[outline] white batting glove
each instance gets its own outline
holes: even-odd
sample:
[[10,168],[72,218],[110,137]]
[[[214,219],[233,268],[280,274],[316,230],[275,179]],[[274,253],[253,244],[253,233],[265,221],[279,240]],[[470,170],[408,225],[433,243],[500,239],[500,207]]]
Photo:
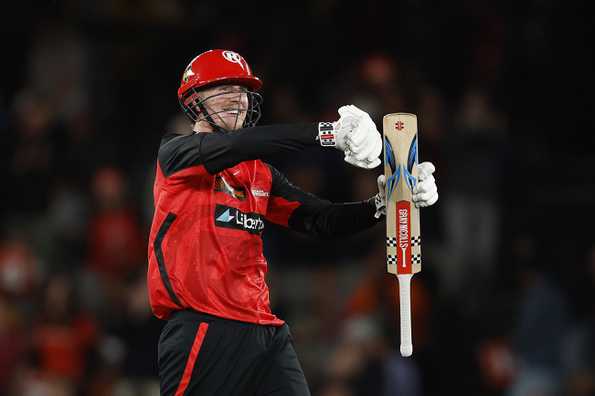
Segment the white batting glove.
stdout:
[[374,201],[376,208],[376,212],[374,215],[375,218],[379,218],[383,215],[386,216],[386,193],[385,189],[386,185],[386,180],[385,175],[379,175],[377,179],[377,183],[379,192],[374,196]]
[[335,147],[345,153],[345,161],[355,166],[367,169],[371,169],[377,167],[381,162],[378,157],[382,151],[382,138],[374,123],[367,113],[352,105],[339,107],[338,112],[340,116],[339,120],[333,123],[319,123],[319,136],[320,144],[325,147]]
[[[438,194],[434,176],[431,174],[435,172],[435,166],[430,162],[424,162],[418,165],[417,164],[418,174],[417,183],[413,190],[413,194],[412,199],[416,207],[420,208],[433,205],[438,199]],[[383,215],[386,215],[386,180],[385,175],[378,175],[377,182],[379,192],[374,197],[374,201],[376,208],[375,218],[379,218]]]
[[433,205],[438,199],[438,195],[437,188],[434,176],[432,175],[435,171],[435,166],[430,162],[423,162],[417,166],[418,172],[417,183],[413,190],[413,194],[412,199],[416,207],[420,208]]

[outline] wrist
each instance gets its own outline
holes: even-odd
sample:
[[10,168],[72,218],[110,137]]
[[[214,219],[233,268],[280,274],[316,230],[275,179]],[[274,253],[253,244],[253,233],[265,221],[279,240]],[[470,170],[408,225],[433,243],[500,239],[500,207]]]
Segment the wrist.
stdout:
[[372,204],[375,210],[374,216],[376,219],[380,219],[381,217],[386,216],[386,201],[385,197],[383,193],[380,192],[370,198],[371,206]]
[[373,196],[363,201],[362,201],[365,205],[370,217],[375,222],[379,222],[383,220],[385,216],[385,211],[380,214],[376,203],[376,196]]

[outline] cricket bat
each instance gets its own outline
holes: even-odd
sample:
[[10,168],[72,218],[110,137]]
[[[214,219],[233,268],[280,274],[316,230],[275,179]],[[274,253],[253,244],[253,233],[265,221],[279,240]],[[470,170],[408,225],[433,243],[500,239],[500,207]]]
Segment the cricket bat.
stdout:
[[412,201],[412,191],[417,182],[418,147],[417,118],[415,114],[401,113],[392,113],[384,116],[383,121],[384,147],[384,169],[386,180],[386,221],[387,271],[397,276],[399,286],[400,308],[400,352],[403,357],[411,356],[413,351],[412,338],[410,289],[410,284],[413,274],[421,271],[421,243],[419,213],[419,209],[415,207]]

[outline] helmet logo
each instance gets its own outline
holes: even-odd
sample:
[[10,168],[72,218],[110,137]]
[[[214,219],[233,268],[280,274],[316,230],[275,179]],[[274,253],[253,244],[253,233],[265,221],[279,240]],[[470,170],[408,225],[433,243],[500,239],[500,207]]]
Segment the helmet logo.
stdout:
[[235,63],[237,63],[244,71],[244,66],[242,62],[242,58],[238,53],[231,51],[224,51],[222,54],[225,59],[230,62]]
[[187,66],[186,70],[185,70],[182,78],[184,82],[187,82],[191,76],[195,75],[195,74],[192,69],[191,64]]

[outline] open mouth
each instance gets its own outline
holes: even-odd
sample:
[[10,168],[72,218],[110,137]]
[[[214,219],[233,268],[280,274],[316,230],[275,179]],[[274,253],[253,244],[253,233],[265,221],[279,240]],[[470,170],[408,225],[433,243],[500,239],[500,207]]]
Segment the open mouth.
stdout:
[[246,112],[246,110],[242,109],[234,108],[232,109],[224,109],[222,113],[223,114],[227,116],[238,116]]

